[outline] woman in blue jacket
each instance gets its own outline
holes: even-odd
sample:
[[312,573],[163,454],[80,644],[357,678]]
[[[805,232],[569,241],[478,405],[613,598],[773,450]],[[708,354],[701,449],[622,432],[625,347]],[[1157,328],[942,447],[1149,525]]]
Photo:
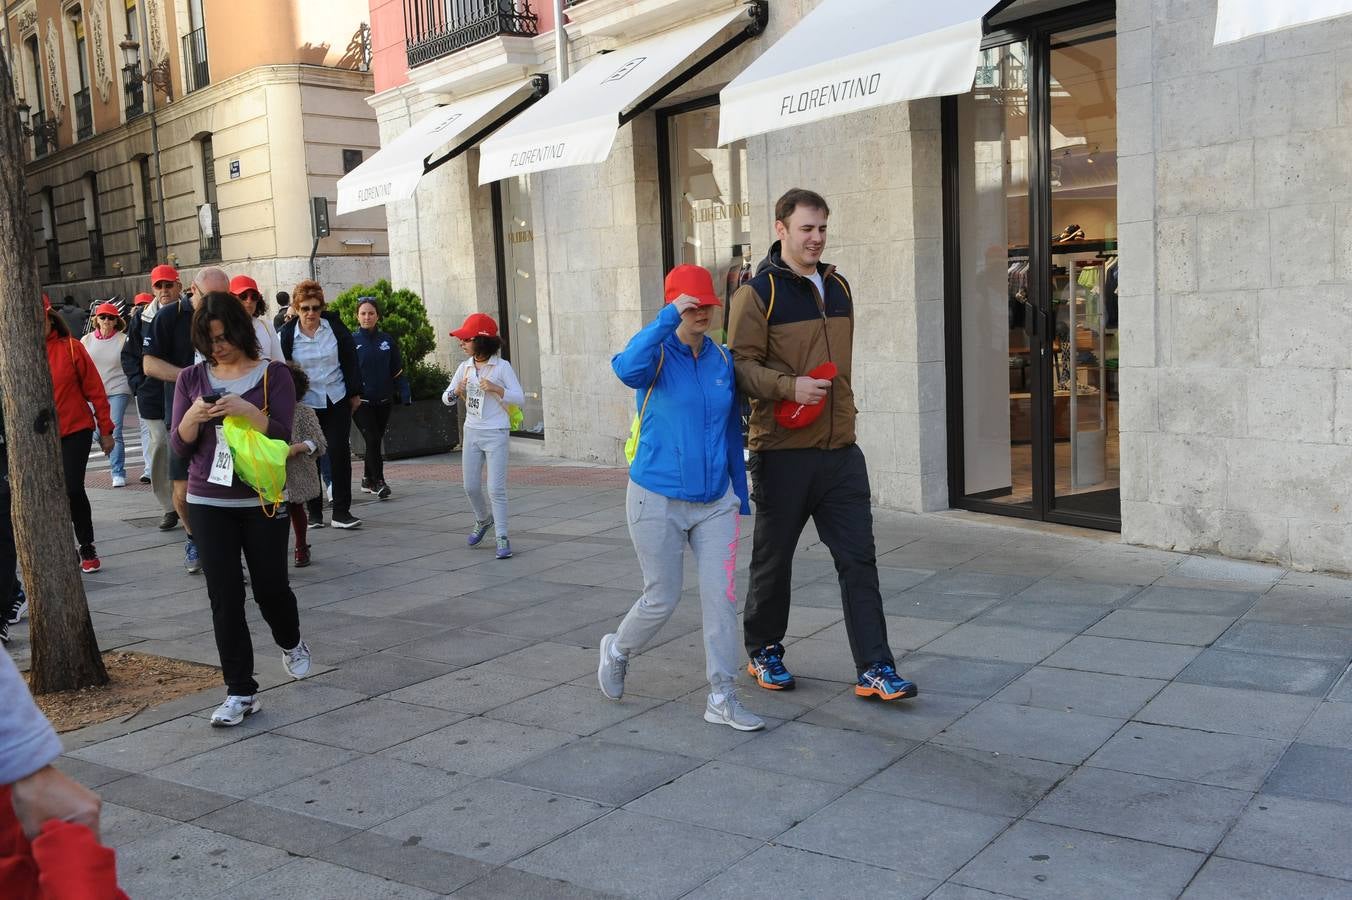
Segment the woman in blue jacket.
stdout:
[[696,560],[701,598],[707,674],[711,689],[704,714],[704,721],[750,732],[764,727],[764,721],[740,705],[734,681],[742,656],[734,579],[740,514],[749,514],[739,414],[731,356],[708,336],[711,308],[720,305],[707,269],[683,264],[667,275],[665,286],[666,305],[653,322],[638,332],[612,360],[612,368],[623,383],[635,390],[641,425],[627,492],[627,521],[644,579],[643,593],[614,633],[602,637],[597,679],[605,697],[620,700],[629,656],[648,644],[673,613],[681,594],[684,549],[688,542]]
[[383,479],[383,440],[397,392],[399,400],[406,405],[411,403],[410,384],[406,377],[397,339],[376,327],[381,314],[375,297],[359,297],[356,314],[359,328],[354,338],[364,386],[363,403],[355,410],[353,418],[365,441],[364,470],[361,488],[363,492],[376,494],[380,500],[388,499],[392,492]]

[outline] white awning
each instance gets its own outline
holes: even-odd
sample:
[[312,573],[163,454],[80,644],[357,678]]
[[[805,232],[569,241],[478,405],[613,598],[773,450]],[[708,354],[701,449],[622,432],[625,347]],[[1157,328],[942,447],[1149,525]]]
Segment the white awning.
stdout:
[[744,137],[908,100],[963,93],[971,89],[980,57],[983,16],[996,4],[994,0],[943,0],[939,2],[884,0],[824,0],[721,92],[719,144],[724,145]]
[[530,79],[452,102],[429,113],[337,182],[337,211],[339,215],[411,197],[421,177],[434,166],[429,163],[432,154],[442,148],[455,147],[490,123],[494,116],[536,88]]
[[1216,27],[1214,44],[1219,45],[1278,30],[1352,14],[1352,0],[1258,0],[1218,0]]
[[648,38],[596,58],[526,112],[514,119],[480,146],[480,185],[522,174],[604,161],[609,155],[625,110],[666,81],[678,68],[718,36],[732,21],[749,16],[746,8],[739,8]]

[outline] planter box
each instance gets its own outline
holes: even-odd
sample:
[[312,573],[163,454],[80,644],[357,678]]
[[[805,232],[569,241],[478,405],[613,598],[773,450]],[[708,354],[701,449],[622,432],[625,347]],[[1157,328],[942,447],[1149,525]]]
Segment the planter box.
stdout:
[[[395,405],[390,418],[383,445],[384,458],[388,460],[440,454],[451,451],[459,442],[459,430],[457,418],[457,409],[444,406],[439,399],[417,400],[410,406]],[[365,442],[354,421],[350,438],[353,455],[361,458],[365,457]]]

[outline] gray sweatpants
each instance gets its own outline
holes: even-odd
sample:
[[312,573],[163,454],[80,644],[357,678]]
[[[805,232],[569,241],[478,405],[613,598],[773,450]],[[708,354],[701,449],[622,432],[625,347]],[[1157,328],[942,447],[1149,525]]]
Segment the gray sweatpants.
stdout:
[[172,491],[172,484],[169,473],[169,456],[171,452],[166,420],[142,420],[143,431],[148,437],[148,442],[143,444],[143,452],[146,462],[144,470],[150,475],[152,490],[163,511],[167,513],[174,510]]
[[627,521],[644,580],[644,592],[618,627],[615,648],[626,657],[647,645],[673,613],[682,593],[684,551],[687,542],[693,551],[697,567],[702,610],[707,677],[714,691],[720,693],[732,684],[742,657],[734,581],[740,502],[730,488],[722,498],[705,504],[671,499],[652,492],[630,481],[627,493]]

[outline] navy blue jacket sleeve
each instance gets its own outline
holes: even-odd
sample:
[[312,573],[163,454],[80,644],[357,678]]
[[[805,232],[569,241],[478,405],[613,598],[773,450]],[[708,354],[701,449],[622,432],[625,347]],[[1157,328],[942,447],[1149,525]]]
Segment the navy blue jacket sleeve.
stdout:
[[390,364],[390,373],[402,403],[407,404],[412,403],[410,382],[404,369],[400,348],[397,340],[392,336],[387,336],[391,347]]

